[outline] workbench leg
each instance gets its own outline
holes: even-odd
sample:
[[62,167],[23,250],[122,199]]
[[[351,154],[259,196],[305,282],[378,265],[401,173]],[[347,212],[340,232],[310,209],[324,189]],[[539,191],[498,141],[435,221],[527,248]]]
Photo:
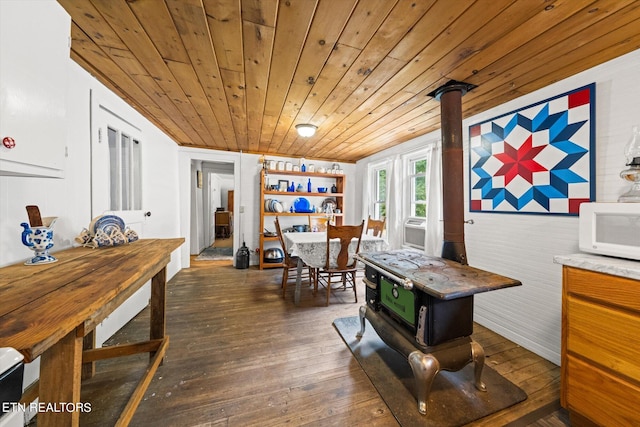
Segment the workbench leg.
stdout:
[[51,405],[52,409],[37,413],[37,427],[63,426],[79,426],[79,410],[56,411],[54,405],[59,409],[61,404],[72,404],[80,402],[80,398],[83,338],[76,336],[76,329],[72,331],[43,353],[41,357],[39,388],[39,402],[47,410],[47,405]]
[[[166,329],[166,319],[165,315],[166,309],[166,267],[164,267],[152,278],[151,285],[150,318],[150,340],[165,338]],[[152,359],[156,352],[150,352],[150,359]]]
[[[82,368],[82,372],[81,379],[85,380],[89,379],[93,377],[95,373],[95,362],[86,362],[88,363],[83,363]],[[83,350],[90,350],[95,348],[95,330],[91,330],[83,339]]]

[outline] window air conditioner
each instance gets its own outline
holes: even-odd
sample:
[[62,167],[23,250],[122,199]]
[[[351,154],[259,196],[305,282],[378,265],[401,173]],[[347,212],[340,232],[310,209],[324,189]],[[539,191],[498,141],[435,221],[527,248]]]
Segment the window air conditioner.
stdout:
[[425,249],[426,224],[426,220],[421,218],[410,218],[405,221],[404,226],[404,232],[403,245],[423,250]]

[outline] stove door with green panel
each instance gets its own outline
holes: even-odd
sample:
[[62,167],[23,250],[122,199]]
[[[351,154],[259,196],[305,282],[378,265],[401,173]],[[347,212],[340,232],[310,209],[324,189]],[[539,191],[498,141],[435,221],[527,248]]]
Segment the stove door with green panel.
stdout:
[[410,290],[406,290],[400,285],[381,275],[379,284],[380,288],[380,302],[390,316],[409,327],[414,333],[416,329],[416,295]]
[[445,300],[434,297],[414,288],[410,290],[404,289],[402,285],[395,282],[382,275],[379,280],[380,301],[383,311],[391,317],[402,324],[416,336],[416,340],[424,345],[433,346],[457,338],[471,335],[473,331],[473,295],[451,300]]

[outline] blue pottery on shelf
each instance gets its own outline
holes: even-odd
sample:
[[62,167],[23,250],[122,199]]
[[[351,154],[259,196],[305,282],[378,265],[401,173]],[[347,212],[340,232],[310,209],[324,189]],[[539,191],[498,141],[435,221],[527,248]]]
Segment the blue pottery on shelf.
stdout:
[[35,256],[23,264],[27,265],[32,265],[52,263],[57,261],[58,259],[49,254],[49,250],[54,246],[53,237],[53,225],[57,218],[53,217],[49,217],[47,218],[43,218],[43,224],[46,225],[31,228],[28,223],[21,223],[21,225],[24,229],[22,233],[22,243],[26,246],[34,251]]

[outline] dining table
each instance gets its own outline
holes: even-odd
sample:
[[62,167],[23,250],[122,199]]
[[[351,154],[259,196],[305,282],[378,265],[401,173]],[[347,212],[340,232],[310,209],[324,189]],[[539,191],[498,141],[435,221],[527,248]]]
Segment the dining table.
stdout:
[[[283,234],[286,250],[290,255],[297,258],[297,272],[294,296],[294,303],[298,306],[300,299],[302,270],[306,266],[313,268],[324,268],[326,263],[327,247],[327,236],[326,232],[288,232]],[[367,234],[363,234],[361,237],[359,252],[374,252],[388,249],[388,244],[382,237],[378,237]],[[330,242],[330,258],[336,257],[340,249],[340,243],[339,239],[332,239]],[[353,239],[349,247],[349,255],[355,255],[357,243],[357,239]]]

